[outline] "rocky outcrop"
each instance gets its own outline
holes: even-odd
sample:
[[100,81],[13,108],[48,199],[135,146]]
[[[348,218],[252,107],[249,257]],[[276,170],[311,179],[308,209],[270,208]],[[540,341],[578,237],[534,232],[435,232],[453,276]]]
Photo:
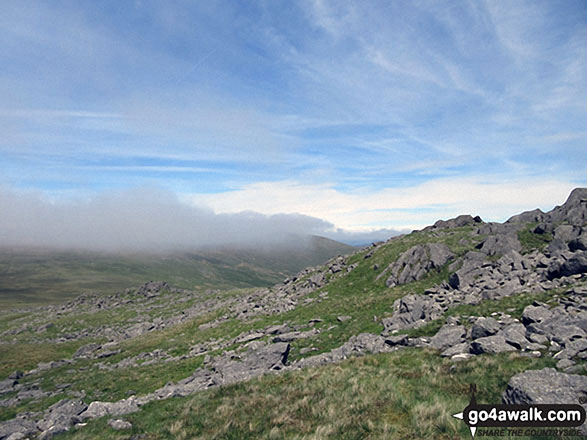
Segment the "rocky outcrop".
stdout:
[[384,274],[390,274],[386,281],[386,286],[391,287],[404,284],[424,278],[431,270],[440,268],[455,256],[446,245],[438,243],[430,243],[423,245],[416,245],[404,252],[398,259],[385,269],[380,276]]
[[383,319],[382,323],[384,327],[383,335],[388,335],[394,331],[411,328],[415,328],[425,324],[428,321],[439,318],[444,311],[442,306],[432,298],[422,295],[407,295],[393,302],[393,316]]
[[439,220],[435,222],[431,229],[443,229],[450,228],[459,227],[481,223],[484,221],[478,216],[474,217],[464,214],[466,215],[460,215],[455,218],[448,220]]

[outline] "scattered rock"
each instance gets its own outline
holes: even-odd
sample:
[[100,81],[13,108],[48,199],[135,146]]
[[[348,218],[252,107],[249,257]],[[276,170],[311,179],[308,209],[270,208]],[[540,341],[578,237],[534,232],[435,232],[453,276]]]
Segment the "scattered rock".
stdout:
[[443,351],[450,347],[454,346],[463,342],[463,339],[466,334],[466,330],[464,326],[454,325],[447,324],[443,326],[430,341],[430,346],[440,351]]
[[127,430],[132,429],[132,425],[130,422],[120,419],[110,419],[107,424],[115,430]]
[[497,333],[500,328],[500,324],[496,320],[492,318],[481,317],[477,319],[472,327],[471,334],[472,339],[476,339],[493,335]]
[[494,335],[492,336],[484,337],[474,340],[471,344],[471,349],[472,353],[477,354],[482,354],[487,353],[494,354],[504,352],[515,351],[516,349],[511,345],[506,342],[505,338],[501,335]]

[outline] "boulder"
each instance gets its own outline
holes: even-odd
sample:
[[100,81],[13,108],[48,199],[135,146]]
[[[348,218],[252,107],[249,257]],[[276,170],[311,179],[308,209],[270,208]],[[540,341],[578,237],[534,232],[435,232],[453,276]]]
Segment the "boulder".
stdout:
[[505,223],[532,223],[541,222],[545,219],[546,215],[544,212],[539,209],[537,209],[530,211],[526,211],[520,214],[510,217]]
[[465,342],[464,342],[457,344],[450,347],[443,351],[441,354],[442,357],[448,357],[452,358],[456,355],[464,354],[468,354],[470,351],[470,347],[469,343]]
[[569,242],[569,248],[572,252],[579,251],[586,251],[587,249],[587,231],[582,233],[582,235],[574,239]]
[[137,404],[136,397],[132,396],[130,398],[115,402],[107,402],[95,401],[90,403],[88,407],[80,416],[83,419],[92,419],[102,417],[106,415],[115,416],[124,415],[138,411],[139,408]]
[[581,226],[585,225],[587,222],[587,188],[575,188],[571,193],[566,201],[562,206],[556,207],[550,212],[548,214],[550,222],[557,223],[565,222],[572,225]]
[[417,327],[426,323],[427,321],[439,318],[443,312],[442,307],[432,298],[421,295],[408,295],[396,300],[393,305],[394,313],[391,317],[382,319],[382,323],[385,329],[383,334],[388,334],[395,330],[399,330]]
[[446,245],[439,243],[428,243],[414,246],[406,251],[394,262],[385,270],[385,273],[390,272],[391,274],[386,281],[386,286],[391,287],[404,284],[421,279],[434,269],[439,268],[451,259],[454,255]]
[[49,407],[42,420],[37,423],[38,427],[41,431],[49,431],[53,433],[62,432],[69,429],[70,426],[80,421],[81,421],[80,414],[86,410],[89,407],[80,400],[74,400],[64,399]]
[[460,227],[483,222],[479,216],[474,217],[464,214],[466,215],[460,215],[455,218],[447,220],[439,220],[435,222],[432,228],[437,229],[444,229],[449,228]]
[[22,417],[18,417],[4,422],[0,422],[0,439],[6,439],[12,436],[15,438],[19,434],[23,436],[19,438],[24,438],[35,435],[39,433],[36,423],[32,421]]
[[466,334],[466,330],[464,326],[458,325],[453,325],[447,324],[442,327],[432,338],[430,342],[430,346],[440,351],[443,351],[452,346],[462,343],[464,338]]
[[546,307],[542,306],[528,305],[524,310],[522,316],[522,323],[527,326],[533,323],[539,323],[551,318],[553,313]]
[[513,346],[507,343],[505,339],[502,335],[495,335],[481,338],[474,340],[471,344],[471,352],[475,354],[482,354],[486,353],[495,354],[497,353],[514,351],[516,350]]
[[115,430],[127,430],[132,429],[132,424],[129,422],[124,420],[118,419],[110,419],[107,424]]
[[514,323],[507,326],[501,330],[498,334],[504,337],[506,342],[519,350],[523,350],[530,346],[531,342],[526,338],[526,330],[523,324],[518,323]]
[[500,328],[500,324],[494,319],[490,317],[481,317],[476,320],[472,327],[471,334],[471,339],[476,339],[493,335],[497,333]]
[[500,235],[493,235],[488,237],[483,243],[480,249],[480,251],[490,256],[495,255],[502,255],[512,250],[519,252],[521,252],[522,248],[517,236],[513,233],[508,234]]
[[575,404],[584,400],[587,396],[587,376],[570,374],[559,372],[552,368],[547,368],[540,370],[530,370],[517,374],[511,378],[501,400],[506,404],[529,405],[534,404]]

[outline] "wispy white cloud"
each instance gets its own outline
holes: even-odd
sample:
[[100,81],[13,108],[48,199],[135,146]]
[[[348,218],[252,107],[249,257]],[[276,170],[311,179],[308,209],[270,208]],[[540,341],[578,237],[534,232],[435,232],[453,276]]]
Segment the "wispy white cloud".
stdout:
[[529,179],[513,179],[497,183],[492,175],[484,178],[451,178],[430,180],[422,184],[377,190],[342,191],[331,184],[309,185],[297,181],[261,182],[245,186],[238,190],[211,195],[193,194],[185,196],[187,200],[212,207],[216,212],[238,212],[253,206],[262,214],[289,213],[296,212],[323,219],[343,229],[356,231],[386,228],[398,230],[403,229],[419,228],[433,223],[440,218],[450,218],[465,213],[479,215],[487,221],[502,221],[524,210],[539,208],[550,210],[554,205],[562,203],[576,184],[561,180]]

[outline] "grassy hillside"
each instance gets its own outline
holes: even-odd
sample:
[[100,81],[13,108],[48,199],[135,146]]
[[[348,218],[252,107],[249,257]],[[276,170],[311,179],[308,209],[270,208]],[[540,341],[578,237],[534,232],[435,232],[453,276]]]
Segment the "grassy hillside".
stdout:
[[[285,325],[309,335],[291,341],[290,363],[338,348],[353,336],[364,332],[378,334],[383,330],[381,318],[392,314],[393,301],[407,294],[420,294],[450,277],[447,265],[431,271],[424,279],[389,288],[380,273],[404,252],[417,244],[434,242],[446,244],[457,258],[478,247],[486,237],[475,232],[473,225],[440,230],[423,230],[393,239],[375,248],[363,249],[344,259],[344,270],[332,271],[335,261],[319,269],[326,277],[324,285],[302,297],[295,307],[275,313],[236,314],[234,304],[243,304],[253,311],[252,288],[209,292],[201,288],[190,294],[167,289],[155,298],[141,299],[133,290],[110,299],[116,305],[96,310],[82,302],[77,308],[0,315],[0,333],[5,336],[0,348],[0,380],[16,369],[27,371],[41,363],[70,358],[80,346],[93,342],[104,344],[108,339],[96,329],[126,327],[141,320],[152,321],[177,315],[207,301],[216,301],[216,307],[171,326],[110,344],[111,355],[97,359],[75,358],[70,362],[40,370],[22,379],[21,384],[37,387],[47,393],[45,397],[20,401],[16,407],[0,408],[0,420],[7,420],[24,411],[39,411],[64,398],[82,396],[84,401],[117,401],[133,394],[142,395],[183,379],[225,350],[246,351],[247,335],[275,325]],[[107,425],[108,417],[92,421],[58,438],[87,439],[107,438],[180,439],[325,439],[417,439],[421,438],[454,439],[470,436],[465,425],[450,415],[463,410],[468,400],[468,384],[477,383],[480,403],[497,403],[509,379],[518,372],[555,366],[556,360],[544,349],[538,358],[517,352],[494,355],[480,355],[463,362],[452,362],[429,348],[405,348],[399,351],[348,359],[340,363],[264,376],[239,384],[210,389],[186,397],[152,401],[133,414],[122,417],[133,424],[132,431],[116,431]],[[472,317],[507,311],[512,318],[520,318],[523,308],[535,301],[553,305],[566,294],[562,287],[538,293],[526,292],[496,300],[486,300],[476,305],[456,305],[439,318],[419,328],[403,331],[413,336],[432,336],[450,316],[470,327]],[[526,232],[521,237],[526,249],[543,246]],[[303,272],[296,281],[300,289],[318,270]],[[284,285],[260,293],[260,298],[276,295]],[[266,333],[257,340],[268,342],[274,337]],[[85,331],[87,337],[72,338]],[[586,281],[577,279],[577,285],[584,285]]]
[[223,289],[268,286],[281,281],[284,277],[292,275],[308,265],[321,264],[334,255],[350,253],[355,248],[321,237],[313,237],[305,242],[274,248],[251,250],[219,249],[194,252],[183,252],[152,254],[111,254],[91,252],[18,249],[0,249],[0,307],[6,307],[60,302],[87,292],[107,294],[152,280],[164,280],[177,287],[187,289],[206,288]]

